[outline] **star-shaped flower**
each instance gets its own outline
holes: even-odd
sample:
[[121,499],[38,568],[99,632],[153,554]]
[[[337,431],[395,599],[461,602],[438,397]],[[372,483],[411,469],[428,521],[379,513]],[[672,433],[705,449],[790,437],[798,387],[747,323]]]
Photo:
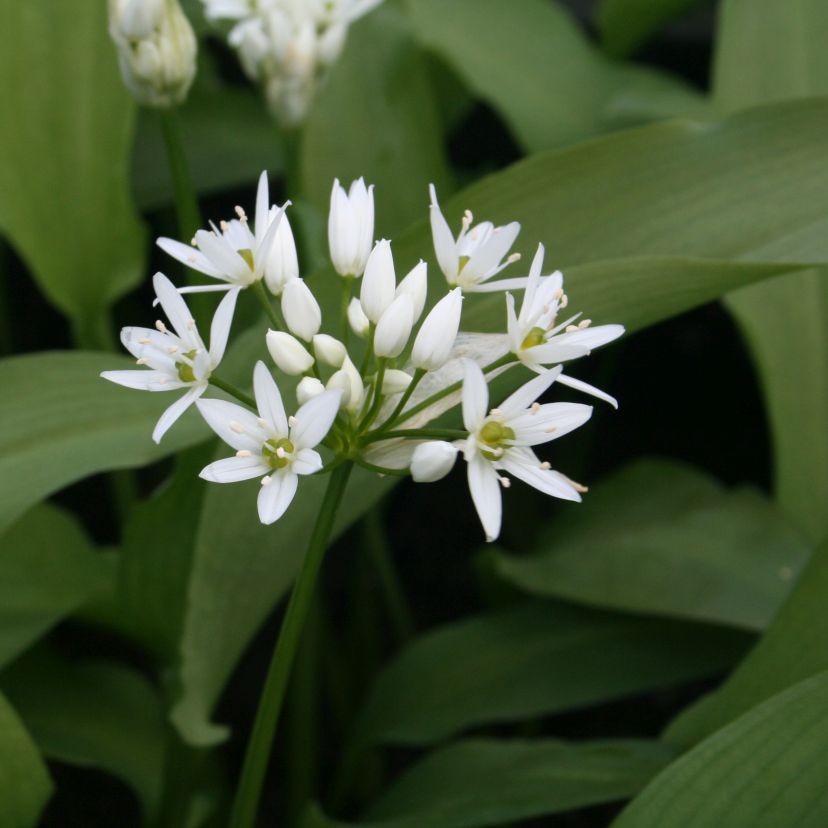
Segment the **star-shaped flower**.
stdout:
[[152,438],[157,444],[169,428],[207,388],[210,376],[222,359],[227,343],[239,289],[232,289],[221,301],[212,320],[209,349],[203,342],[188,307],[173,284],[162,273],[156,273],[153,279],[157,299],[173,329],[169,330],[163,322],[157,321],[155,329],[128,326],[122,329],[121,340],[126,349],[150,370],[123,370],[102,372],[101,377],[129,388],[151,391],[171,391],[187,387],[188,391],[163,413],[153,432]]
[[221,439],[236,450],[236,456],[214,462],[203,469],[200,476],[208,481],[227,483],[262,477],[262,485],[258,497],[258,513],[262,523],[271,524],[282,516],[290,504],[297,490],[299,476],[313,474],[322,468],[321,457],[314,449],[326,436],[338,414],[341,393],[337,391],[323,391],[303,404],[294,417],[287,417],[279,390],[265,364],[259,360],[254,368],[254,392],[259,416],[234,403],[212,399],[198,400],[198,407],[205,420]]

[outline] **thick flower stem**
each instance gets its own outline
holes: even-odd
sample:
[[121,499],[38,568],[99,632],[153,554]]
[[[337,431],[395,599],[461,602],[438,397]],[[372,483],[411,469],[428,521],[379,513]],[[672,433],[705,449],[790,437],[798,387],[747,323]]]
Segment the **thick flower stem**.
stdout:
[[224,391],[235,398],[240,402],[255,411],[257,410],[256,401],[251,397],[240,390],[230,383],[225,381],[212,374],[209,379],[210,384]]
[[252,288],[253,292],[266,314],[273,329],[278,331],[285,330],[285,326],[278,313],[271,302],[265,290],[264,284],[261,279],[253,283]]
[[306,617],[310,607],[316,581],[328,542],[337,510],[343,496],[352,465],[344,462],[331,475],[308,546],[302,567],[293,589],[268,672],[248,746],[229,824],[230,828],[251,828],[255,823],[262,786],[270,755],[272,744],[285,694],[292,665]]
[[189,240],[201,225],[200,211],[183,146],[177,110],[160,110],[161,127],[165,143],[174,190],[176,214],[181,239]]

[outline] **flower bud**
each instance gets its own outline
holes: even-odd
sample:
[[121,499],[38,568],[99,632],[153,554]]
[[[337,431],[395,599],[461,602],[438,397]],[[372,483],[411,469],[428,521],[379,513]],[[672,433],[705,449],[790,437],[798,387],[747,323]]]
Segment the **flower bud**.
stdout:
[[109,0],[109,31],[117,49],[120,69],[125,85],[140,104],[156,108],[168,108],[183,102],[195,77],[197,42],[192,28],[177,0]]
[[452,444],[442,441],[430,441],[420,444],[414,451],[410,466],[412,477],[415,482],[434,482],[443,478],[450,472],[454,465],[458,451]]
[[302,279],[298,278],[287,283],[282,291],[281,307],[285,322],[290,332],[306,341],[311,340],[321,327],[321,310],[313,294]]
[[296,389],[296,398],[300,406],[314,397],[325,391],[325,387],[321,381],[314,377],[304,377],[299,383]]
[[347,355],[347,350],[345,346],[342,342],[331,336],[326,334],[318,334],[313,337],[313,346],[316,357],[322,363],[339,369]]
[[370,321],[365,314],[359,299],[353,298],[349,304],[347,312],[349,325],[354,333],[362,339],[367,335],[369,329]]
[[429,313],[422,324],[414,343],[411,359],[415,367],[429,371],[437,370],[446,362],[456,339],[459,328],[462,305],[462,293],[460,288],[455,288],[439,301]]
[[[276,296],[280,296],[287,283],[299,277],[299,269],[296,245],[290,224],[287,215],[283,212],[265,263],[264,278],[269,290]],[[277,212],[274,207],[271,211],[271,222]]]
[[373,245],[374,215],[373,184],[367,188],[362,177],[352,183],[347,194],[337,179],[333,183],[328,228],[330,255],[336,271],[343,276],[360,277],[363,273]]
[[396,286],[396,282],[393,259],[390,242],[386,240],[380,240],[375,246],[368,259],[362,281],[360,293],[360,299],[364,313],[370,321],[376,324],[394,299]]
[[351,411],[357,411],[362,405],[365,393],[361,375],[347,355],[341,369],[333,374],[327,384],[327,389],[338,389],[342,391],[342,397],[341,406]]
[[411,298],[408,294],[403,294],[395,299],[383,313],[377,325],[374,337],[374,350],[377,357],[394,358],[400,355],[408,343],[413,325],[413,306]]
[[314,358],[296,338],[285,332],[269,330],[266,337],[267,348],[276,365],[286,374],[293,376],[301,375],[310,369],[314,363]]
[[422,313],[425,304],[427,293],[427,266],[425,262],[421,260],[404,278],[399,284],[396,290],[396,296],[398,297],[403,294],[407,294],[412,298],[413,312],[413,323],[416,324]]
[[413,377],[404,371],[397,369],[390,369],[385,372],[383,377],[382,394],[388,396],[400,393],[406,390],[412,381]]

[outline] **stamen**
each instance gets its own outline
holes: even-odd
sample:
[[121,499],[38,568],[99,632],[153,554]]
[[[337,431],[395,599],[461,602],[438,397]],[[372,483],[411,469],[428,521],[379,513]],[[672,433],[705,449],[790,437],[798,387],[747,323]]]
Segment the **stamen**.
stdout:
[[247,221],[247,216],[243,208],[237,205],[234,209],[236,214],[241,222],[243,223]]
[[576,491],[580,493],[585,493],[589,491],[588,487],[585,486],[569,478],[565,478]]
[[148,338],[143,338],[138,340],[139,344],[144,345],[150,345],[152,341]]
[[543,430],[549,434],[553,433],[558,429],[554,426],[550,426]]
[[591,325],[592,321],[591,319],[586,319],[582,321],[578,324],[578,328],[582,329],[586,329],[587,328]]
[[536,402],[535,401],[532,405],[530,411],[532,415],[537,414],[541,407],[540,403]]
[[140,358],[136,360],[136,364],[142,366],[147,364],[147,359],[143,357]]
[[167,329],[163,322],[159,320],[155,321],[155,326],[158,331],[162,333],[166,333]]
[[563,289],[559,287],[554,291],[553,295],[553,299],[557,301],[561,300],[564,295],[564,293]]
[[198,246],[197,240],[195,236],[191,239],[191,246],[196,247]]
[[545,471],[547,471],[551,469],[551,464],[547,461],[545,461],[541,463],[540,468]]
[[167,353],[172,354],[178,351],[178,346],[172,345],[167,348]]
[[262,428],[267,428],[267,421],[260,417],[258,417],[256,421],[258,425]]
[[510,264],[518,261],[522,258],[520,253],[513,253],[508,257],[506,261]]
[[568,296],[564,293],[561,297],[560,302],[560,306],[563,310],[564,309],[568,306],[569,300],[568,301]]
[[502,416],[502,410],[498,408],[492,408],[490,411],[490,416],[496,417],[501,416]]
[[231,421],[229,424],[230,429],[236,433],[241,434],[245,433],[245,429],[239,422],[235,421]]
[[501,486],[505,489],[509,489],[511,485],[511,481],[506,477],[501,476],[500,478],[499,476],[499,482]]
[[473,215],[471,211],[467,209],[464,213],[462,221],[462,232],[466,232],[471,225],[473,221]]
[[195,327],[195,320],[191,319],[187,321],[186,326],[188,330],[193,330]]
[[272,478],[271,477],[266,475],[262,478],[260,482],[262,486],[266,486],[270,484],[272,482]]
[[565,328],[565,332],[568,333],[574,332],[580,330],[580,327],[577,325],[569,325]]
[[290,428],[294,428],[297,424],[297,420],[296,420],[295,416],[290,416],[288,419],[288,424]]
[[247,450],[240,450],[236,452],[236,457],[242,458],[246,458],[251,456],[251,451]]
[[219,226],[222,231],[222,232],[226,233],[229,229],[229,224],[225,221],[221,221]]

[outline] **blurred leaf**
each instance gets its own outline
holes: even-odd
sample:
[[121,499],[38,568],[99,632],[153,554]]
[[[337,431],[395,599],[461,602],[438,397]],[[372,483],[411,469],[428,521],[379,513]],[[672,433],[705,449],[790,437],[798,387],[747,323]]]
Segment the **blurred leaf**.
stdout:
[[427,211],[429,181],[440,187],[447,186],[449,173],[444,152],[440,121],[430,84],[427,63],[410,38],[401,15],[389,7],[377,10],[352,27],[344,54],[331,73],[304,127],[300,164],[303,195],[326,215],[333,179],[338,177],[347,187],[350,181],[363,175],[368,183],[376,184],[377,220],[375,235],[379,237],[400,231]]
[[604,0],[598,8],[596,20],[604,48],[610,55],[621,58],[630,55],[655,34],[667,23],[700,4],[700,0]]
[[828,673],[821,673],[769,699],[712,736],[670,765],[650,783],[613,824],[613,828],[696,828],[700,826],[726,826],[730,828],[779,828],[784,825],[799,828],[823,828],[828,822],[828,788],[825,784],[825,757],[828,750]]
[[99,377],[101,371],[134,367],[133,360],[109,354],[72,352],[46,352],[0,360],[0,478],[5,483],[0,501],[0,532],[30,506],[68,484],[100,471],[143,465],[207,437],[206,429],[194,414],[179,421],[159,447],[150,440],[153,426],[163,410],[175,400],[176,393],[147,393],[119,387]]
[[153,813],[160,795],[164,761],[165,726],[162,704],[155,687],[133,669],[103,661],[71,661],[55,652],[40,649],[27,656],[2,675],[2,686],[40,748],[49,758],[76,765],[104,770],[124,780],[138,794],[147,817]]
[[38,751],[17,715],[4,698],[0,695],[0,803],[0,828],[30,828],[37,825],[42,811],[52,792],[52,785],[46,768]]
[[[783,506],[815,542],[823,540],[828,532],[828,432],[824,426],[828,420],[828,288],[825,273],[813,272],[773,282],[730,297],[728,303],[743,330],[758,367],[773,433],[777,494]],[[724,110],[733,110],[766,102],[828,94],[828,51],[825,46],[828,29],[828,4],[815,0],[795,0],[782,4],[769,0],[725,0],[721,6],[715,58],[714,89],[716,103]]]
[[670,727],[667,739],[683,746],[695,743],[771,696],[802,680],[828,668],[828,653],[825,642],[828,631],[828,608],[825,603],[828,592],[828,546],[824,545],[814,555],[779,614],[752,651],[721,688],[681,715]]
[[497,555],[497,569],[504,578],[530,593],[562,598],[605,608],[721,623],[751,630],[766,628],[784,600],[796,575],[809,557],[810,547],[777,513],[772,504],[757,492],[744,488],[728,490],[708,475],[682,463],[666,460],[643,460],[634,463],[594,487],[579,509],[563,512],[551,527],[543,527],[531,555]]
[[0,666],[7,664],[25,650],[59,621],[78,607],[90,596],[106,585],[106,573],[80,525],[69,513],[49,504],[40,504],[24,515],[0,537]]
[[143,264],[144,233],[130,201],[127,170],[132,138],[134,107],[121,82],[113,46],[108,37],[106,5],[102,2],[68,3],[63,0],[29,0],[25,3],[5,2],[0,10],[0,74],[7,80],[0,104],[0,224],[52,303],[81,325],[92,326],[109,304],[140,280]]
[[[284,163],[284,150],[281,137],[260,96],[250,86],[232,86],[220,81],[210,60],[201,56],[196,81],[186,102],[179,110],[186,154],[194,186],[200,194],[210,194],[254,183],[263,169],[272,174],[282,170]],[[138,203],[145,209],[154,208],[172,202],[174,193],[158,114],[150,110],[140,110],[132,161],[132,185]]]
[[550,602],[526,604],[495,614],[469,618],[432,631],[411,644],[379,675],[356,724],[355,737],[360,743],[379,742],[422,744],[437,742],[468,728],[494,722],[510,722],[565,711],[669,686],[719,672],[739,658],[750,639],[724,630],[589,611]]
[[[531,742],[475,739],[456,743],[431,753],[405,772],[380,797],[358,824],[370,828],[472,828],[513,823],[520,820],[628,798],[639,790],[671,760],[672,754],[665,746],[645,741],[613,741],[572,744],[549,740]],[[318,810],[305,820],[302,828],[345,828],[354,824],[328,820]]]
[[613,63],[591,44],[562,8],[545,0],[524,0],[518,5],[492,0],[408,0],[407,9],[418,38],[447,61],[476,93],[502,115],[525,150],[535,151],[572,143],[612,129],[649,120],[699,112],[706,106],[701,96],[679,81],[645,68]]

